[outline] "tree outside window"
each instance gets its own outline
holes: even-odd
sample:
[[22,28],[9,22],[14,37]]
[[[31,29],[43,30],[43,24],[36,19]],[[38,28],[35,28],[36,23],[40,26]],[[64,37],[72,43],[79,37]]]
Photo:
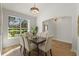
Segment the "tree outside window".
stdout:
[[25,32],[27,32],[28,28],[28,21],[19,17],[9,16],[8,21],[8,30],[9,30],[8,34],[9,38],[16,37],[14,36],[19,35]]

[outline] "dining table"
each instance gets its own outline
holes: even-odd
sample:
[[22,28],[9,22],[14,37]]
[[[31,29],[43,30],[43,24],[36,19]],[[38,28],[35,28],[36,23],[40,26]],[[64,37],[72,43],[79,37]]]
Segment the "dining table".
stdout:
[[38,56],[39,54],[39,44],[41,44],[45,42],[46,40],[46,38],[35,36],[34,36],[32,40],[29,40],[33,43],[36,44],[37,48]]

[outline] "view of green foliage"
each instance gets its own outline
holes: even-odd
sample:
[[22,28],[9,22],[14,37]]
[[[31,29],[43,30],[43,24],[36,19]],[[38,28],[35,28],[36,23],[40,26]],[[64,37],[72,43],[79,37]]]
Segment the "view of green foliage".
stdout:
[[20,34],[26,32],[27,32],[27,24],[28,26],[27,20],[21,19],[15,17],[9,16],[9,22],[8,23],[9,27],[8,31],[9,29],[9,34],[11,37],[15,37],[16,34]]

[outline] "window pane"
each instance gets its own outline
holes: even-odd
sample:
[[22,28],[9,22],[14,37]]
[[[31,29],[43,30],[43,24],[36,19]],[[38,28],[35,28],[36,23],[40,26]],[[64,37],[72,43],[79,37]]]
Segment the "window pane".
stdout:
[[10,16],[9,17],[9,23],[8,21],[9,29],[9,34],[8,32],[9,36],[9,37],[13,37],[17,34],[20,34],[20,22],[19,18],[14,17]]
[[9,16],[8,21],[8,27],[9,33],[8,34],[9,38],[16,37],[16,35],[19,35],[25,32],[27,32],[28,28],[28,21],[19,17],[17,17]]
[[27,30],[28,26],[27,20],[22,19],[21,24],[21,33],[27,32],[28,28]]

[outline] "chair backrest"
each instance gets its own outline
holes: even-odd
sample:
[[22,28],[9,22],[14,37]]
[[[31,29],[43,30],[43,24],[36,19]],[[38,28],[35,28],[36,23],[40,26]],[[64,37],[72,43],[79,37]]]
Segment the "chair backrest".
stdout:
[[47,32],[41,32],[40,35],[40,37],[42,37],[46,39],[45,46],[44,46],[46,51],[50,50],[52,47],[52,40],[51,35]]
[[21,34],[18,38],[19,40],[19,44],[23,47],[24,47],[24,43],[22,35]]
[[51,49],[52,49],[52,39],[47,37],[46,39],[45,46],[45,50],[47,51]]
[[24,40],[24,46],[27,50],[27,51],[31,50],[29,48],[29,43],[30,43],[26,35],[26,34],[25,32],[22,36]]
[[37,33],[37,36],[40,37],[41,35],[41,33]]
[[37,36],[45,38],[47,37],[48,32],[40,32],[42,33],[38,33]]
[[26,32],[26,38],[31,39],[33,36],[33,34],[29,32]]
[[23,34],[24,42],[25,48],[28,50],[26,51],[30,51],[30,46],[31,42],[30,41],[32,38],[32,33],[27,32]]

